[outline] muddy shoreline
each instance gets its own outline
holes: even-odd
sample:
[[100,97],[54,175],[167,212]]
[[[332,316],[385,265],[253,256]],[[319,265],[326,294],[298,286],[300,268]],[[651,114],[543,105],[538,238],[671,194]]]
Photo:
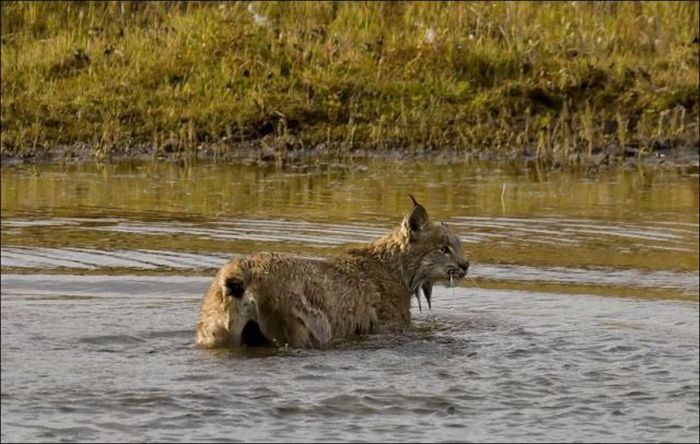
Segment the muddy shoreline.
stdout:
[[156,149],[149,144],[136,144],[114,149],[105,154],[96,153],[90,145],[83,143],[61,145],[27,154],[3,153],[0,159],[2,166],[50,164],[78,164],[87,162],[110,163],[138,161],[193,162],[239,162],[249,164],[259,164],[298,165],[318,163],[351,163],[357,160],[369,159],[404,160],[427,160],[443,163],[473,160],[500,163],[536,164],[547,169],[583,168],[593,170],[615,167],[644,167],[679,170],[697,174],[700,169],[700,148],[689,146],[672,148],[660,146],[641,153],[638,149],[622,148],[615,146],[597,150],[590,158],[576,153],[565,164],[558,161],[538,158],[536,154],[528,150],[514,150],[508,154],[489,150],[466,150],[459,148],[447,148],[436,150],[415,150],[400,148],[382,150],[362,149],[348,149],[340,144],[322,144],[311,147],[303,147],[281,144],[270,144],[261,139],[231,144],[203,144],[194,149],[181,150],[176,146],[165,145]]

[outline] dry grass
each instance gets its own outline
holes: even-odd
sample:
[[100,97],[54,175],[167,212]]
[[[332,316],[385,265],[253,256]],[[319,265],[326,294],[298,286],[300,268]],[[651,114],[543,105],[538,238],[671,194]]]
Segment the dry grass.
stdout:
[[691,146],[698,144],[698,2],[366,2],[243,2],[239,3],[145,2],[2,2],[2,153],[30,154],[62,144],[88,143],[98,156],[144,142],[154,149],[190,152],[207,143],[234,150],[238,141],[258,140],[263,144],[305,147],[326,143],[347,151],[356,148],[377,149],[487,151],[502,155],[528,152],[542,160],[569,163],[583,162],[603,152],[623,155],[625,150],[641,155],[659,147]]

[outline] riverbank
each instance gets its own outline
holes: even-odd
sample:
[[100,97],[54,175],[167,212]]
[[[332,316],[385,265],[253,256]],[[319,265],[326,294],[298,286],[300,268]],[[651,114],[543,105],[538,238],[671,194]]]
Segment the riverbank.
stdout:
[[620,167],[647,168],[681,171],[697,175],[700,171],[700,156],[696,147],[660,147],[642,155],[637,151],[621,151],[618,147],[567,163],[544,161],[529,151],[503,153],[486,149],[467,151],[458,148],[422,151],[399,149],[356,149],[348,150],[338,144],[324,145],[305,148],[257,140],[238,143],[233,147],[220,144],[200,145],[196,150],[179,151],[172,149],[159,149],[146,145],[136,145],[111,150],[105,154],[98,156],[92,148],[86,144],[56,146],[49,150],[28,154],[2,153],[0,163],[4,166],[27,164],[37,165],[50,163],[75,164],[90,162],[156,161],[177,162],[235,162],[247,164],[303,165],[318,164],[351,164],[356,160],[375,158],[394,160],[416,160],[427,159],[440,163],[469,160],[480,161],[486,160],[495,164],[512,163],[522,165],[535,164],[540,168],[551,169],[568,168],[581,168],[591,172]]
[[329,157],[381,156],[533,160],[546,165],[601,166],[634,163],[698,167],[698,3],[668,2],[537,3],[515,2],[446,3],[192,3],[120,2],[65,4],[31,2],[2,4],[2,136],[0,146],[3,163],[148,158],[179,159],[236,159],[283,162],[318,155]]

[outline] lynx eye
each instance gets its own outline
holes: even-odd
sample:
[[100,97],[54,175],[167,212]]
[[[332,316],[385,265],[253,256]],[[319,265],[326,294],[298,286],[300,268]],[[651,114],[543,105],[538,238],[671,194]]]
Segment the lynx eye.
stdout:
[[444,254],[451,254],[452,251],[450,247],[448,246],[442,246],[439,251]]

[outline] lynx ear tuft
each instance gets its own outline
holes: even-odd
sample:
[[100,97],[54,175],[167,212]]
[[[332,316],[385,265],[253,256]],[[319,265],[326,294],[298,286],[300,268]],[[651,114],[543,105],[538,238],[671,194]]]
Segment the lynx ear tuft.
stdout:
[[423,206],[417,202],[413,196],[409,194],[409,196],[413,202],[414,206],[410,213],[406,216],[403,223],[404,227],[412,232],[422,231],[429,223],[431,221],[427,212]]

